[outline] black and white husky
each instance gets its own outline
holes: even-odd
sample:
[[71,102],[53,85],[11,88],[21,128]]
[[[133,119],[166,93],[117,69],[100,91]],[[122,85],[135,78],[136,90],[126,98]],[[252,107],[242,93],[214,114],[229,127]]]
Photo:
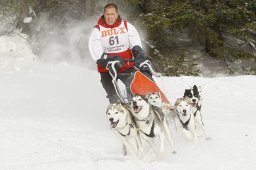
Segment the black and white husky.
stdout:
[[202,110],[201,109],[201,105],[203,103],[201,103],[202,101],[200,93],[201,91],[201,87],[196,87],[198,86],[194,85],[193,88],[187,89],[185,89],[184,96],[182,97],[188,99],[193,106],[196,106],[198,111]]
[[126,155],[127,151],[133,155],[135,156],[139,156],[140,157],[142,153],[142,146],[140,137],[131,113],[124,104],[119,103],[117,104],[110,104],[107,109],[106,112],[107,119],[110,121],[110,126],[113,131],[120,139],[123,145],[123,154]]
[[193,88],[187,89],[185,90],[183,98],[189,100],[189,101],[193,107],[192,106],[193,114],[195,119],[196,129],[198,133],[199,136],[203,135],[206,139],[210,139],[211,138],[207,137],[204,127],[204,124],[202,120],[202,115],[201,111],[202,105],[202,99],[200,94],[201,90],[201,87],[196,87],[198,86],[194,85]]
[[190,102],[190,101],[184,98],[178,98],[175,103],[176,113],[174,121],[178,132],[184,135],[187,139],[195,142],[196,144],[197,140],[197,136],[198,137],[196,129],[195,120],[193,112],[194,111],[193,107]]
[[[168,143],[172,149],[174,154],[176,152],[175,151],[172,139],[171,132],[169,128],[166,116],[163,113],[158,107],[155,107],[149,104],[146,98],[143,97],[138,95],[136,95],[132,98],[131,107],[132,113],[135,119],[135,121],[139,129],[140,134],[141,138],[145,139],[150,145],[155,152],[158,160],[162,155],[163,157],[164,150],[165,138],[167,139]],[[160,137],[160,151],[158,146],[156,145],[154,141],[155,137]]]

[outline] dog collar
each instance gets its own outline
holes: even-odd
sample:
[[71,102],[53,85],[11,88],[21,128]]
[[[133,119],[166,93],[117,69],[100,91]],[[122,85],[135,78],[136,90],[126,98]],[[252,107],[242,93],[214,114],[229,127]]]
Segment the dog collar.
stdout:
[[153,123],[151,127],[150,133],[148,134],[140,130],[142,133],[148,137],[154,138],[155,136],[154,132],[154,128],[155,124],[154,126],[155,122],[153,120]]
[[121,129],[124,129],[128,124],[129,125],[129,130],[127,134],[125,135],[121,133],[121,132],[117,130],[120,135],[124,137],[128,136],[129,135],[130,135],[131,128],[133,128],[135,127],[131,124],[129,124],[127,123],[125,127]]
[[138,121],[145,121],[147,125],[148,124],[150,123],[149,119],[151,115],[151,113],[144,119],[139,119],[135,117],[135,120]]

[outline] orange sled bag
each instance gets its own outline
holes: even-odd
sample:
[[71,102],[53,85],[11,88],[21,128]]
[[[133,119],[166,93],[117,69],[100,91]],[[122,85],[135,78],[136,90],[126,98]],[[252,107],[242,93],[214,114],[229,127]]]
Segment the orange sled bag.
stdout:
[[139,71],[136,71],[134,74],[134,76],[130,84],[130,90],[133,95],[140,95],[145,96],[150,93],[156,92],[160,92],[161,96],[162,99],[164,103],[169,104],[171,104],[170,103],[167,98],[161,90],[154,81],[150,79]]

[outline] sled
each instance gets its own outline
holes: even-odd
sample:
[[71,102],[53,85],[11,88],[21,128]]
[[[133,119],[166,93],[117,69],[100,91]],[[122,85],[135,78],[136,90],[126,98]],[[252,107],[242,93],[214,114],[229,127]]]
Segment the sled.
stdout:
[[[130,90],[133,96],[136,95],[146,96],[147,94],[152,93],[159,92],[161,96],[162,100],[165,104],[169,105],[170,103],[165,95],[158,86],[155,82],[138,70],[137,69],[128,79],[128,81],[131,81],[127,84],[130,84]],[[108,66],[109,72],[112,77],[112,82],[114,86],[116,92],[118,96],[122,102],[127,103],[124,98],[117,82],[118,78],[118,74],[114,67],[115,65],[118,61],[111,61]],[[148,60],[145,62],[141,64],[147,64],[153,76],[160,77],[160,74],[155,72],[151,66],[149,61]]]
[[158,86],[157,84],[142,73],[140,71],[136,71],[134,75],[134,77],[130,85],[130,89],[133,95],[140,95],[145,96],[150,93],[159,92],[164,103],[169,104],[171,104],[170,103],[165,95]]

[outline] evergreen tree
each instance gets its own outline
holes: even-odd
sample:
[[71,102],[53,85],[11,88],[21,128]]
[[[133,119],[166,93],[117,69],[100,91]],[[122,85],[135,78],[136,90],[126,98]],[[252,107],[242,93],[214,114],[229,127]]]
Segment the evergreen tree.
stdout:
[[[191,1],[183,0],[174,0],[170,1],[164,0],[159,0],[152,5],[153,1],[142,1],[138,0],[136,9],[142,12],[140,19],[140,22],[144,24],[148,31],[150,39],[154,42],[157,48],[172,48],[171,44],[166,42],[171,41],[174,32],[184,29],[188,29],[194,41],[199,43],[205,47],[205,51],[211,56],[225,60],[236,59],[254,59],[256,54],[255,48],[256,40],[256,0],[228,0],[224,1],[210,0],[195,0]],[[230,39],[234,39],[237,41],[230,41]]]

